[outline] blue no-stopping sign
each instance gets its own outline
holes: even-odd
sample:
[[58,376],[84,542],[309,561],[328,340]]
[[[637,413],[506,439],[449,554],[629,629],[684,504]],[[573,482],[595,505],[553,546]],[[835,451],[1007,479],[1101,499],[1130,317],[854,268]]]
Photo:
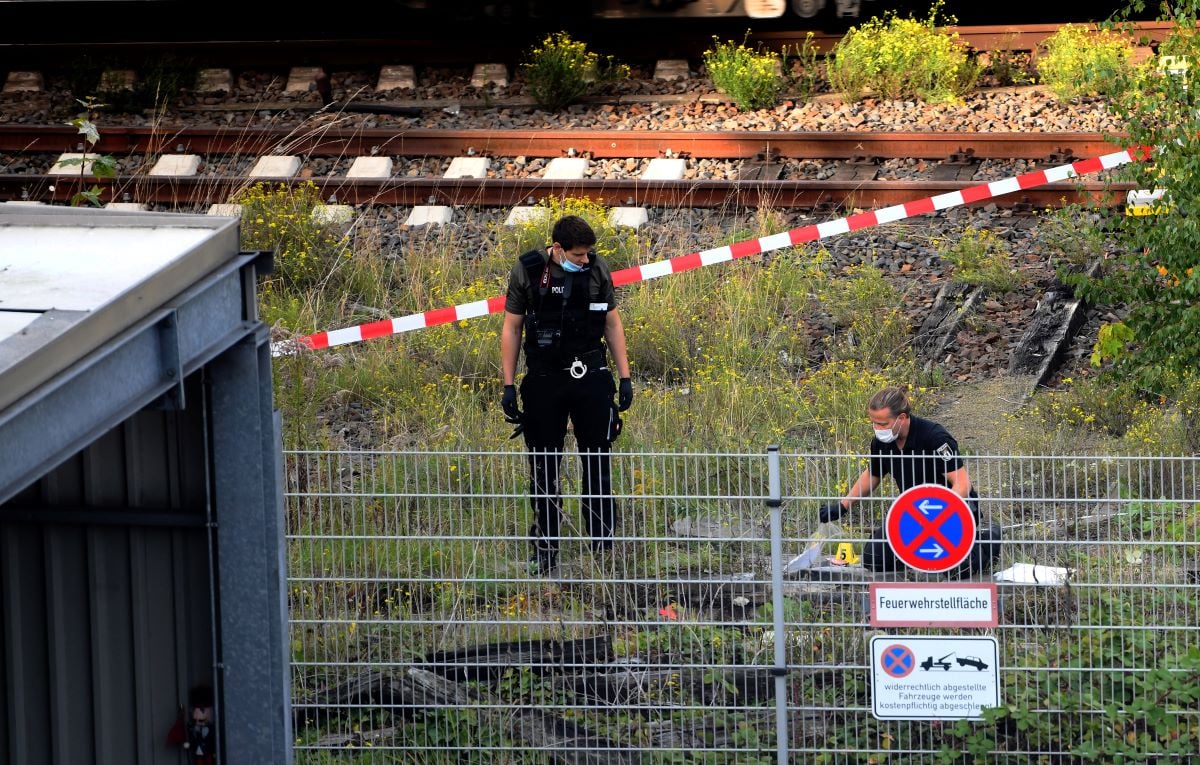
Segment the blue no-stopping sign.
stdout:
[[901,494],[888,511],[885,522],[886,537],[889,545],[898,558],[911,568],[928,573],[944,572],[962,563],[968,555],[974,544],[976,530],[974,518],[965,500],[946,487],[936,484],[923,484],[911,488]]

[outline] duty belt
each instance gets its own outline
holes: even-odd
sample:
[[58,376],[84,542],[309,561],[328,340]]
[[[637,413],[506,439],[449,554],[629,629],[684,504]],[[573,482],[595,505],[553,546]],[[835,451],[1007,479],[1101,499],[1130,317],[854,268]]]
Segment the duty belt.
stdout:
[[558,371],[566,371],[573,379],[580,379],[585,376],[590,369],[599,370],[607,370],[605,354],[604,350],[595,350],[576,355],[571,362],[563,366],[550,362],[539,362],[531,363],[527,361],[530,373],[543,374]]

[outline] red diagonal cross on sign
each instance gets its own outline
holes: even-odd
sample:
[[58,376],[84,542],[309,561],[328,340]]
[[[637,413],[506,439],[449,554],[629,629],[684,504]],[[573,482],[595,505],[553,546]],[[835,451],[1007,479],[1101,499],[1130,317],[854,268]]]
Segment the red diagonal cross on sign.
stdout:
[[902,546],[909,552],[915,552],[924,541],[931,537],[947,550],[953,550],[960,546],[949,541],[941,531],[941,524],[953,516],[956,512],[955,508],[948,506],[935,518],[931,520],[920,511],[913,502],[903,510],[907,515],[913,518],[922,526],[922,530],[907,544]]

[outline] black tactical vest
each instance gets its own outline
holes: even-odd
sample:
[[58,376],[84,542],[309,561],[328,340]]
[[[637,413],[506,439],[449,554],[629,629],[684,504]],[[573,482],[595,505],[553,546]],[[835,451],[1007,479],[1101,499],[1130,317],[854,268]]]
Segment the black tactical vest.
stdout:
[[604,351],[603,337],[606,324],[607,311],[590,311],[592,274],[590,268],[594,263],[594,255],[589,255],[589,269],[579,273],[564,273],[565,278],[555,279],[551,273],[549,258],[542,252],[534,250],[522,255],[520,261],[527,271],[532,295],[530,306],[525,315],[524,342],[526,361],[529,366],[568,366],[574,358],[588,353]]

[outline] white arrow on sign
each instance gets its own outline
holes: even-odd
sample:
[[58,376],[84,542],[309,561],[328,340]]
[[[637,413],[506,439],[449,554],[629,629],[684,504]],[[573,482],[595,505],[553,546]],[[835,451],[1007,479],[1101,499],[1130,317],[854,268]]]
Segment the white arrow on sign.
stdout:
[[921,553],[930,553],[934,559],[940,557],[946,552],[938,543],[934,542],[932,547],[922,548],[918,551]]
[[917,507],[924,515],[928,516],[931,510],[941,510],[944,506],[942,503],[936,500],[924,499],[919,504],[918,502]]

